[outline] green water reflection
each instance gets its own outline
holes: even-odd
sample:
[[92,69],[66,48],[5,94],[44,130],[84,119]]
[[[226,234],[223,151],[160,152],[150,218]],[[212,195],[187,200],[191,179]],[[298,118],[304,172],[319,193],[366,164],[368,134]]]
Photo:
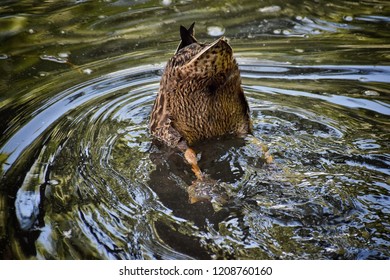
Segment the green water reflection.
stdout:
[[[390,85],[390,3],[383,1],[138,1],[3,1],[0,8],[0,253],[3,259],[357,259],[388,259],[390,255],[390,149],[389,145]],[[226,205],[189,204],[186,189],[195,178],[179,153],[154,146],[146,126],[164,64],[177,47],[179,24],[188,25],[196,21],[196,36],[201,41],[211,41],[220,36],[227,36],[233,48],[241,69],[243,86],[249,101],[256,136],[268,144],[275,160],[273,165],[264,167],[258,147],[235,139],[227,139],[199,145],[201,168],[213,178],[223,183],[230,198]]]

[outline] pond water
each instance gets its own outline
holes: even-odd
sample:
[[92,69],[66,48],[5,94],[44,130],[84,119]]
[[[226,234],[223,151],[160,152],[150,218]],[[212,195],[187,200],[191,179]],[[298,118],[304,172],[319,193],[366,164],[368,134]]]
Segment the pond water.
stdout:
[[[390,259],[390,2],[385,0],[359,1],[192,1],[188,0],[34,1],[2,1],[0,11],[0,254],[3,259],[322,259]],[[240,67],[243,86],[250,106],[255,136],[267,144],[274,159],[273,164],[264,164],[259,147],[234,138],[222,139],[198,145],[200,167],[212,178],[219,181],[227,195],[227,203],[205,202],[189,204],[187,190],[195,177],[179,152],[156,147],[148,130],[148,120],[164,66],[177,48],[180,24],[188,26],[195,21],[197,39],[210,42],[221,36],[228,37]]]

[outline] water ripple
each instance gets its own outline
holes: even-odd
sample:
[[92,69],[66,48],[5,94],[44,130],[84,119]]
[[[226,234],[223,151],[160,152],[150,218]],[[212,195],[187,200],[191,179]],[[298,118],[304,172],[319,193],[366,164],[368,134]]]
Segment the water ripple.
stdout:
[[[270,6],[252,1],[241,4],[211,2],[195,9],[192,1],[136,1],[130,5],[124,1],[108,2],[80,1],[58,5],[46,2],[38,6],[20,2],[3,7],[0,20],[6,26],[0,34],[8,42],[1,47],[0,60],[6,73],[0,85],[3,93],[1,98],[2,134],[0,141],[1,178],[0,211],[0,238],[12,258],[69,259],[328,259],[389,258],[389,192],[390,188],[389,99],[388,32],[384,1],[353,3],[353,14],[349,2],[331,2],[311,4],[307,1]],[[246,140],[228,137],[196,145],[201,168],[221,185],[221,191],[227,198],[225,204],[207,203],[189,204],[187,190],[195,178],[180,152],[155,145],[148,131],[148,122],[164,64],[177,46],[177,26],[197,20],[197,37],[204,42],[221,33],[230,39],[241,69],[243,86],[250,106],[255,137],[267,145],[274,159],[273,164],[265,164],[260,146]],[[18,9],[24,13],[9,16]]]

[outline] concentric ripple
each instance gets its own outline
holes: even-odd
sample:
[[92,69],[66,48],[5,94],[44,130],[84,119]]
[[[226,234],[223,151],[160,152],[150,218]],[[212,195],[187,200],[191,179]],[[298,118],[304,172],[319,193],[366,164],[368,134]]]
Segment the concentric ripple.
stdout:
[[[0,90],[0,254],[3,259],[337,259],[390,259],[390,144],[389,28],[389,1],[326,1],[286,1],[281,5],[257,1],[144,1],[39,1],[7,1],[0,10]],[[180,152],[155,145],[148,131],[148,120],[164,64],[176,49],[180,24],[187,26],[196,21],[196,36],[202,42],[209,42],[222,35],[229,39],[241,70],[243,87],[250,105],[255,137],[268,146],[275,162],[265,165],[261,149],[251,137],[244,139],[228,137],[196,145],[201,169],[217,182],[226,203],[206,202],[189,204],[187,189],[195,178]]]
[[[152,259],[231,258],[387,258],[389,242],[386,232],[389,228],[388,180],[390,159],[387,139],[380,129],[390,113],[388,105],[377,101],[348,96],[340,103],[341,95],[290,88],[289,81],[325,79],[330,88],[351,71],[327,66],[306,69],[311,77],[294,74],[294,68],[284,65],[265,66],[261,61],[249,58],[239,61],[242,72],[243,86],[250,104],[254,127],[254,135],[268,145],[275,159],[272,165],[263,165],[260,147],[234,138],[224,139],[198,146],[201,168],[213,178],[223,183],[230,198],[222,208],[208,203],[189,204],[186,189],[194,178],[179,152],[159,148],[153,145],[147,127],[148,119],[158,86],[162,65],[146,65],[115,72],[92,79],[58,93],[10,138],[2,148],[2,153],[8,153],[6,172],[11,173],[26,158],[35,158],[16,193],[15,206],[15,227],[20,228],[13,237],[22,248],[20,258],[33,257],[45,259]],[[365,77],[365,68],[354,67],[353,73],[359,72],[359,78],[350,76],[354,83]],[[280,87],[270,86],[274,79],[281,81]],[[387,67],[375,71],[389,72]]]

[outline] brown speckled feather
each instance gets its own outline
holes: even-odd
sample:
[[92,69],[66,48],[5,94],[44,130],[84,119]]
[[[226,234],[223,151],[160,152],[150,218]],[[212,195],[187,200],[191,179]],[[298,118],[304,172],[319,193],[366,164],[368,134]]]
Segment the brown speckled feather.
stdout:
[[160,82],[160,88],[152,112],[150,122],[150,130],[152,135],[169,146],[183,149],[195,143],[210,138],[230,134],[246,134],[251,132],[249,113],[249,108],[241,86],[241,80],[239,70],[231,48],[223,37],[210,44],[199,44],[193,36],[193,24],[188,30],[181,26],[181,42],[176,53],[168,62]]

